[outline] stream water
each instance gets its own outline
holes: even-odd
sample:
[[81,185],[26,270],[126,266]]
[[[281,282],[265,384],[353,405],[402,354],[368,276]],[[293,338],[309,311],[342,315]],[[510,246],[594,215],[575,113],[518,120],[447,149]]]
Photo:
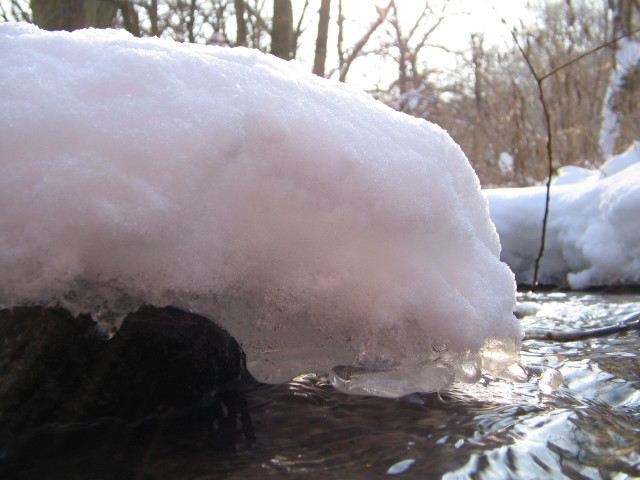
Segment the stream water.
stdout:
[[[477,385],[455,385],[441,394],[415,394],[398,399],[349,396],[335,391],[324,376],[307,375],[280,386],[246,385],[237,390],[220,393],[203,406],[128,425],[108,419],[87,425],[52,427],[35,435],[25,446],[24,463],[10,472],[15,478],[94,479],[257,479],[267,477],[305,479],[370,479],[398,477],[408,479],[545,479],[549,478],[592,479],[640,479],[640,337],[637,331],[567,343],[527,340],[522,346],[522,360],[532,374],[527,382],[515,384],[485,376]],[[635,318],[640,311],[640,294],[552,293],[519,294],[519,309],[525,330],[561,331],[604,327]]]

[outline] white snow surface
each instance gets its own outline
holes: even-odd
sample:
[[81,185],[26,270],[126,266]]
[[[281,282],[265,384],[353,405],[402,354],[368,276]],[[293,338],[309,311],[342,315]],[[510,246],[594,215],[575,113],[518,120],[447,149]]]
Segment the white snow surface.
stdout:
[[0,24],[0,304],[5,307],[21,304],[63,305],[76,313],[89,312],[99,321],[115,323],[144,303],[160,306],[172,304],[211,317],[238,339],[246,352],[250,371],[261,381],[280,382],[307,372],[329,372],[342,365],[341,375],[331,374],[336,387],[351,392],[395,396],[415,391],[437,390],[456,378],[473,381],[481,369],[497,371],[517,363],[521,331],[513,314],[516,288],[511,270],[499,260],[500,244],[477,178],[460,148],[438,126],[393,111],[362,93],[300,71],[294,65],[251,50],[185,45],[157,39],[137,39],[122,31],[88,29],[74,32],[44,32],[29,24]]
[[515,161],[513,157],[507,152],[503,152],[499,155],[498,166],[503,174],[510,174],[514,172]]
[[[596,286],[626,284],[640,284],[640,142],[636,142],[622,154],[611,158],[598,171],[571,166],[560,168],[558,177],[552,180],[550,207],[544,255],[540,264],[539,283],[581,289]],[[533,279],[535,259],[539,250],[546,189],[543,185],[524,188],[489,189],[483,192],[489,200],[491,215],[501,239],[503,260],[509,264],[519,283],[530,284]]]

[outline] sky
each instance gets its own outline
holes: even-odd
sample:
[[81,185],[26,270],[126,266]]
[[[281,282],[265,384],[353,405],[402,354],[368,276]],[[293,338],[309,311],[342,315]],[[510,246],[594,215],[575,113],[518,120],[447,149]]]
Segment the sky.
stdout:
[[[463,50],[467,47],[471,33],[482,32],[487,43],[500,45],[510,41],[509,31],[501,21],[503,17],[509,25],[514,25],[527,15],[526,5],[528,0],[460,0],[438,1],[430,0],[431,5],[446,4],[446,18],[432,35],[430,43],[446,47],[451,50]],[[345,29],[346,45],[354,44],[377,17],[376,6],[386,6],[388,2],[384,0],[343,0],[343,13],[346,18]],[[347,79],[348,83],[370,89],[378,83],[383,86],[391,82],[396,76],[394,64],[383,65],[378,59],[366,59],[362,58],[353,63]],[[412,25],[423,9],[424,2],[419,0],[396,0],[401,23]],[[327,69],[337,64],[336,44],[337,40],[337,28],[335,20],[338,16],[337,0],[333,0],[330,25]],[[426,53],[429,57],[429,61],[440,68],[456,69],[455,56],[439,48],[430,48]],[[313,42],[300,52],[300,60],[304,63],[312,63],[315,40],[315,24],[311,23],[308,28],[314,32],[307,38],[313,38]],[[304,2],[300,0],[293,0],[294,9],[301,9]],[[315,12],[306,12],[309,16],[315,20]]]

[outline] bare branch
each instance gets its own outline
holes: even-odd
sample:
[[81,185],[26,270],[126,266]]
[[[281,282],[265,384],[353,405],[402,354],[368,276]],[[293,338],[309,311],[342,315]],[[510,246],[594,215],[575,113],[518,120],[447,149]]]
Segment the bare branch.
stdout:
[[318,29],[313,67],[312,72],[320,77],[324,77],[327,51],[328,30],[329,26],[330,6],[331,0],[322,0],[319,12]]
[[0,10],[2,18],[4,22],[8,22],[9,20],[9,19],[2,3],[0,3]]
[[270,26],[267,23],[261,16],[259,11],[251,6],[245,1],[245,7],[247,11],[255,20],[259,27],[266,31],[270,32],[271,30]]
[[298,43],[299,38],[303,31],[302,27],[302,23],[308,6],[308,0],[306,0],[304,5],[300,16],[298,20],[296,28],[293,31],[293,38],[292,42],[293,42],[292,48],[293,50],[292,54],[292,58],[296,58],[297,55]]
[[[429,6],[427,2],[425,2],[425,5],[421,13],[418,17],[416,21],[410,31],[407,38],[412,38],[416,31],[419,26],[421,25],[422,21],[426,16],[429,11]],[[397,20],[397,10],[394,6],[394,10],[396,14],[396,22]]]
[[[433,33],[441,24],[445,19],[445,17],[441,15],[431,28],[426,31],[422,39],[417,45],[415,48],[416,53],[416,55],[419,50],[425,46],[427,40]],[[445,51],[447,49],[443,47],[442,47]]]
[[19,1],[12,0],[11,5],[11,12],[15,20],[21,21],[25,21],[30,23],[34,23],[32,17],[27,10],[25,10]]
[[391,0],[386,8],[380,8],[376,7],[378,11],[378,18],[361,38],[354,46],[351,52],[340,66],[339,82],[344,82],[349,69],[354,60],[360,55],[361,51],[372,35],[385,20],[389,11],[394,4],[394,0]]
[[[551,119],[544,92],[543,84],[543,80],[537,72],[530,59],[529,56],[520,43],[514,31],[510,28],[508,28],[518,49],[521,53],[530,71],[536,82],[539,93],[539,97],[543,110],[546,126],[547,139],[546,140],[546,145],[548,168],[546,187],[545,205],[543,219],[540,246],[535,262],[533,278],[531,288],[533,290],[537,287],[540,263],[544,253],[546,241],[546,235],[550,205],[551,183],[554,170],[553,165],[553,156]],[[502,18],[502,22],[507,25],[506,21]]]
[[337,45],[339,65],[341,67],[345,64],[344,57],[344,53],[342,45],[343,45],[343,38],[344,18],[342,12],[342,0],[339,0],[338,5],[338,17],[337,21],[338,29],[338,34]]
[[302,24],[308,5],[308,0],[305,0],[305,4],[304,5],[300,16],[298,20],[297,25],[294,31],[294,35],[296,39],[299,37],[302,32]]
[[553,69],[540,77],[541,81],[555,74],[561,70],[582,59],[602,49],[612,45],[624,38],[632,35],[638,32],[640,32],[640,28],[636,28],[636,29],[621,35],[588,51]]

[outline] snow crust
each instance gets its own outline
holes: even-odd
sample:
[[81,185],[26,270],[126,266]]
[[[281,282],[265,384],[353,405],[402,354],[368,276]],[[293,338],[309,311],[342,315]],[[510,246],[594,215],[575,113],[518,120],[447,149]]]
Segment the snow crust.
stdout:
[[459,147],[437,126],[394,111],[346,87],[299,71],[294,65],[254,51],[179,44],[155,39],[136,39],[123,31],[44,32],[31,25],[4,23],[0,30],[0,304],[5,307],[20,304],[63,305],[76,313],[89,312],[99,321],[115,323],[142,304],[175,305],[212,317],[240,341],[246,353],[250,370],[259,380],[278,383],[307,372],[331,372],[334,384],[345,391],[394,396],[416,391],[437,390],[454,379],[475,380],[483,368],[498,372],[517,362],[521,330],[514,316],[515,288],[513,274],[499,259],[500,246],[475,174]]
[[[626,152],[610,159],[598,171],[571,166],[560,168],[558,177],[553,180],[545,252],[540,265],[539,283],[582,289],[593,286],[640,283],[640,142],[635,142]],[[522,188],[492,189],[483,191],[490,204],[491,217],[496,226],[502,245],[502,258],[514,271],[518,283],[531,284],[535,260],[539,249],[546,190],[543,186]]]

